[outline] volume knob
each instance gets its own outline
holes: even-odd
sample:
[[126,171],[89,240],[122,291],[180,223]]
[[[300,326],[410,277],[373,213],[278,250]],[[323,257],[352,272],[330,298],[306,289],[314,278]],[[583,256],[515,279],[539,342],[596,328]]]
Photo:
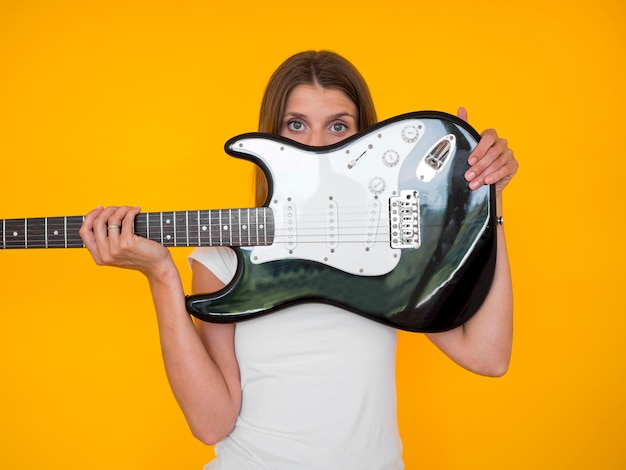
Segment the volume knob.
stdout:
[[401,130],[401,136],[404,141],[408,143],[413,143],[417,141],[419,137],[419,130],[417,126],[413,125],[408,125]]

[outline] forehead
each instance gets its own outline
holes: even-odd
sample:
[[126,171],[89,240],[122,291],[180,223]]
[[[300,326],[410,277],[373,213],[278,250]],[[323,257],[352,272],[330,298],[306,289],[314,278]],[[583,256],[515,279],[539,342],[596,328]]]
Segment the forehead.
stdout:
[[312,114],[324,114],[333,115],[339,113],[348,113],[353,116],[356,116],[356,106],[346,93],[341,90],[333,88],[325,88],[314,85],[303,85],[296,86],[290,93],[286,105],[285,113]]

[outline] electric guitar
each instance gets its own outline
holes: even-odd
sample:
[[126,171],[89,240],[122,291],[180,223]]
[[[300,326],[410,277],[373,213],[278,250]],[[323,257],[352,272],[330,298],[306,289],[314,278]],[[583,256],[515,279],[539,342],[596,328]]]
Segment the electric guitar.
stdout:
[[[227,154],[252,161],[266,173],[270,194],[262,207],[252,208],[149,213],[138,214],[133,225],[135,233],[169,247],[230,246],[237,252],[238,266],[234,279],[218,293],[186,296],[188,312],[203,321],[227,323],[250,319],[301,302],[322,302],[335,305],[398,329],[422,332],[444,331],[463,324],[477,311],[489,290],[495,269],[495,199],[493,185],[471,191],[464,177],[468,157],[480,138],[477,132],[465,122],[449,114],[426,111],[403,114],[381,122],[335,145],[314,148],[270,134],[250,133],[237,136],[225,142]],[[83,216],[0,220],[1,249],[84,247],[79,232]]]

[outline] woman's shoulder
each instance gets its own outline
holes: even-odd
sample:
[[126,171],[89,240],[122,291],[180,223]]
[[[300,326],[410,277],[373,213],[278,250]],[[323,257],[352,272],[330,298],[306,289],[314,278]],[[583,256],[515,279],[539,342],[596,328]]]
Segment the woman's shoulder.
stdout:
[[193,250],[188,258],[192,268],[195,261],[210,271],[222,282],[226,285],[233,278],[237,267],[237,255],[230,247],[201,247]]

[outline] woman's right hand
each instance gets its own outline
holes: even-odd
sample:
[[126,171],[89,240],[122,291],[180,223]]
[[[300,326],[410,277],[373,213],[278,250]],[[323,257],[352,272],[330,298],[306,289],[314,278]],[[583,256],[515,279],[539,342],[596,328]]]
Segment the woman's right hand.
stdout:
[[112,206],[106,208],[98,207],[87,214],[79,233],[86,247],[97,264],[104,266],[112,266],[136,270],[141,272],[149,278],[159,276],[174,264],[167,248],[158,243],[136,235],[133,231],[134,220],[141,208],[124,206],[120,207]]

